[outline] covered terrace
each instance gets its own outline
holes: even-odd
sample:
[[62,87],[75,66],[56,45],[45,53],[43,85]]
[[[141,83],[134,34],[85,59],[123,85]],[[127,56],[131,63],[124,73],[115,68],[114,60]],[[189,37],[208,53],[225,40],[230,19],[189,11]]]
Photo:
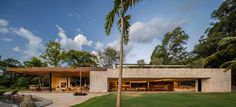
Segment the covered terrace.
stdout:
[[67,89],[71,90],[72,89],[81,89],[85,85],[89,86],[89,79],[90,71],[102,71],[106,70],[106,68],[88,67],[78,67],[74,68],[58,67],[29,67],[27,68],[7,68],[7,71],[10,72],[25,74],[39,76],[49,76],[49,85],[48,89],[49,91],[61,89],[65,90]]

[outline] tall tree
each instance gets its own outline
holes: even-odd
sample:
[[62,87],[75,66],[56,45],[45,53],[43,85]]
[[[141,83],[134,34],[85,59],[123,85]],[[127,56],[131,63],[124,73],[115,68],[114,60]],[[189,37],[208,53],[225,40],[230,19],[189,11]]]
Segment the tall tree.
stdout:
[[[24,62],[25,67],[46,67],[47,65],[47,64],[43,62],[38,58],[34,56],[35,57],[33,57],[29,60]],[[45,86],[43,85],[49,81],[49,80],[48,76],[41,77],[39,76],[37,77],[31,77],[32,82],[33,81],[38,81],[36,83],[40,86],[38,87]]]
[[[206,60],[205,65],[207,67],[220,67],[224,62],[232,60],[234,55],[229,53],[220,55],[222,57],[215,57],[213,58],[214,55],[213,54],[219,53],[219,47],[221,47],[219,43],[222,39],[229,37],[236,37],[236,20],[235,22],[236,16],[236,0],[225,0],[220,6],[218,9],[212,12],[211,16],[214,21],[211,24],[212,26],[206,30],[205,35],[204,35],[200,38],[199,42],[194,48],[194,52],[197,56],[198,58],[196,59],[202,58],[206,58],[206,57],[214,59],[214,61],[212,60]],[[208,57],[210,56],[212,56],[213,57]]]
[[107,35],[109,35],[113,24],[114,22],[115,16],[117,15],[119,19],[117,23],[119,28],[120,34],[120,67],[118,81],[118,89],[117,96],[116,107],[120,107],[121,101],[121,85],[122,79],[123,61],[123,43],[126,44],[128,43],[129,37],[129,31],[131,15],[126,15],[128,9],[135,6],[137,4],[142,0],[113,0],[114,5],[112,10],[106,15],[105,24],[105,31]]
[[168,64],[168,60],[166,59],[168,59],[167,50],[161,45],[157,45],[153,51],[151,56],[151,60],[150,64],[151,64],[157,65]]
[[182,29],[183,28],[177,27],[171,32],[166,33],[162,41],[162,43],[161,45],[157,45],[154,50],[151,57],[151,64],[184,64],[185,60],[186,62],[186,56],[187,58],[188,52],[186,50],[187,47],[185,46],[187,41],[189,37]]
[[61,66],[62,56],[62,51],[61,46],[58,42],[52,41],[50,41],[47,45],[44,55],[43,53],[41,56],[46,62],[49,66],[57,67]]
[[4,70],[3,71],[4,78],[5,77],[11,77],[11,74],[15,74],[12,76],[16,77],[15,73],[13,73],[7,72],[5,68],[10,67],[22,67],[22,63],[16,59],[11,58],[7,58],[5,59],[0,59],[0,69]]
[[22,67],[22,63],[19,61],[15,59],[11,58],[5,58],[7,59],[2,59],[1,63],[1,67]]
[[38,58],[34,56],[34,57],[31,58],[31,60],[23,62],[25,63],[23,64],[27,67],[43,67],[48,66]]
[[222,68],[226,68],[224,67],[228,68],[225,70],[228,70],[232,68],[236,68],[236,37],[226,37],[222,39],[218,44],[219,45],[217,50],[218,51],[213,54],[207,57],[206,57],[204,62],[206,66],[210,64],[211,64],[211,66],[214,64],[220,64],[221,69]]
[[68,50],[70,51],[65,52],[63,56],[64,56],[63,59],[66,62],[72,67],[93,67],[91,66],[95,67],[94,66],[96,67],[97,65],[97,60],[96,56],[93,55],[88,52],[84,51]]
[[137,59],[137,64],[141,67],[143,67],[145,63],[144,59],[139,59],[138,61]]
[[178,64],[182,63],[185,59],[187,55],[186,46],[183,46],[186,44],[189,37],[180,27],[175,28],[172,32],[170,32],[166,33],[162,42],[162,45],[166,50],[167,48],[168,56],[169,57],[171,62],[168,63],[173,64]]
[[108,47],[102,51],[99,52],[99,61],[102,66],[107,67],[112,67],[113,65],[118,63],[119,55],[118,56],[119,52],[114,49],[110,47]]

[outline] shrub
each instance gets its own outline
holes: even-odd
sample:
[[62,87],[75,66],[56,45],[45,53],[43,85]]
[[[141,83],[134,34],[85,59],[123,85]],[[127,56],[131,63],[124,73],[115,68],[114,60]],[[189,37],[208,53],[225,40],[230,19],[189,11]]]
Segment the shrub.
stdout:
[[12,86],[11,84],[11,88],[16,88],[27,87],[30,83],[30,79],[26,77],[21,77],[17,78],[15,82],[14,82]]

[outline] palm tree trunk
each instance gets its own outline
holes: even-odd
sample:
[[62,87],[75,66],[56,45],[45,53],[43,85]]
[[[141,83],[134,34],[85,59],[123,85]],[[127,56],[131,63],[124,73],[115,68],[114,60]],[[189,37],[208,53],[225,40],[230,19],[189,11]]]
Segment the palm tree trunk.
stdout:
[[120,67],[119,71],[118,84],[118,89],[117,96],[116,107],[121,107],[121,101],[122,87],[121,88],[122,83],[122,79],[123,65],[123,33],[124,35],[123,30],[124,32],[123,27],[123,23],[124,25],[123,21],[123,17],[121,15],[121,28],[120,43]]

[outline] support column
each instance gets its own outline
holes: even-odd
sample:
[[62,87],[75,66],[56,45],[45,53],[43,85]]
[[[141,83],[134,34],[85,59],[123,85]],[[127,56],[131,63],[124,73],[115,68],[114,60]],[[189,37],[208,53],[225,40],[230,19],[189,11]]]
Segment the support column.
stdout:
[[68,89],[68,75],[67,77],[67,82],[66,85]]
[[195,82],[195,92],[198,92],[198,79],[196,79]]
[[148,92],[150,89],[149,81],[147,81],[147,86],[148,90],[147,88]]
[[51,93],[52,89],[52,73],[49,73],[49,90]]
[[80,73],[80,93],[82,93],[82,81],[81,70]]

